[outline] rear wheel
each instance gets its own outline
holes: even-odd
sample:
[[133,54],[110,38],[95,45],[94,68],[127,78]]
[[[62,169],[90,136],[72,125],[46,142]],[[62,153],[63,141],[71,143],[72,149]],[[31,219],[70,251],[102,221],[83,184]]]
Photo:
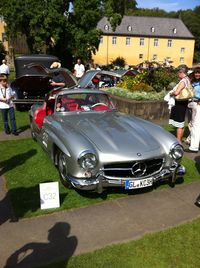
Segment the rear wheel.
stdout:
[[68,169],[67,158],[65,154],[61,151],[59,151],[58,154],[58,169],[60,174],[60,178],[63,185],[68,188],[71,188],[71,184],[69,180],[68,179]]

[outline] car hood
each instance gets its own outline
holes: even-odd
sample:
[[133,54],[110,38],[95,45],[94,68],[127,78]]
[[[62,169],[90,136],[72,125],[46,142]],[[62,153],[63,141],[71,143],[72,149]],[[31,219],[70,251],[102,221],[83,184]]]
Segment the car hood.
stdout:
[[11,86],[14,90],[16,88],[22,92],[27,92],[36,96],[41,95],[41,93],[45,94],[49,92],[52,88],[52,87],[49,82],[50,78],[51,80],[54,75],[54,71],[60,74],[63,78],[65,82],[67,88],[69,88],[73,87],[77,85],[77,82],[75,78],[69,70],[65,68],[61,68],[54,70],[48,69],[41,65],[31,64],[29,64],[24,71],[24,73],[26,69],[26,74],[22,76],[17,77],[11,84]]
[[85,116],[83,115],[74,116],[72,120],[73,122],[73,130],[83,136],[95,146],[97,150],[106,154],[117,154],[123,157],[127,158],[140,155],[146,156],[148,157],[150,151],[152,156],[156,156],[162,154],[162,147],[160,143],[152,136],[150,131],[143,127],[142,121],[129,117],[119,115],[121,114],[110,112],[105,113]]

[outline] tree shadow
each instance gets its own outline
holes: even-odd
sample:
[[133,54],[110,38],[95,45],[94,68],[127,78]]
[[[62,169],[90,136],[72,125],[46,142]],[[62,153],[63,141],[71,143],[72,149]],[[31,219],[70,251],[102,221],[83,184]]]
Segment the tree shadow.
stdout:
[[26,161],[27,160],[32,157],[37,153],[37,150],[33,149],[30,150],[24,153],[20,154],[18,154],[6,160],[0,162],[0,176],[13,169],[16,167],[21,165],[25,163]]
[[[19,220],[19,218],[23,218],[26,214],[30,212],[32,213],[38,211],[40,208],[40,198],[39,185],[34,185],[36,186],[28,187],[21,187],[10,189],[5,196],[0,202],[0,225],[9,220],[11,221],[9,222],[15,222]],[[62,204],[68,193],[64,193],[59,195],[60,199],[60,204]],[[47,181],[42,181],[41,183],[49,182],[49,180]],[[51,210],[45,210],[46,214],[47,213]]]
[[70,225],[65,222],[57,222],[53,227],[48,230],[48,241],[50,242],[45,243],[33,242],[25,245],[19,249],[14,252],[8,259],[5,268],[12,267],[21,267],[19,268],[35,267],[35,266],[48,264],[60,261],[64,261],[58,266],[61,268],[66,268],[69,259],[73,254],[77,246],[78,241],[76,236],[69,236],[70,232]]
[[21,133],[27,130],[28,129],[30,129],[30,126],[28,125],[23,126],[19,127],[17,132],[20,134]]

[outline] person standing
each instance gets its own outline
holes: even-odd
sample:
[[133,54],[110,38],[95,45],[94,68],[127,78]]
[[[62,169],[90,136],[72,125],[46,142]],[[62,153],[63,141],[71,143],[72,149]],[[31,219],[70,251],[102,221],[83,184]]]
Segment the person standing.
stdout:
[[81,62],[81,59],[79,58],[78,57],[77,62],[74,67],[74,74],[78,81],[81,77],[82,77],[85,71],[85,67],[84,66]]
[[[0,109],[2,114],[2,118],[4,126],[4,129],[6,134],[10,134],[12,130],[12,134],[14,135],[18,135],[17,131],[15,118],[14,107],[12,100],[14,97],[14,96],[10,87],[8,87],[8,83],[7,76],[4,74],[0,74]],[[11,127],[11,131],[8,121],[8,115],[9,115]]]
[[4,59],[3,58],[2,63],[0,66],[0,74],[5,74],[7,77],[10,73],[9,67],[6,63],[6,60]]
[[65,79],[62,74],[59,70],[61,67],[61,63],[59,62],[53,62],[50,67],[50,69],[53,69],[52,78],[49,82],[50,84],[53,88],[60,87],[64,87],[66,86]]
[[175,97],[175,104],[171,109],[169,124],[174,125],[172,126],[176,127],[176,136],[180,143],[182,143],[182,140],[184,132],[185,119],[188,102],[188,100],[180,100],[182,101],[176,100],[176,96],[178,96],[184,88],[190,86],[190,81],[187,75],[187,73],[188,69],[186,65],[180,65],[177,70],[177,74],[180,80],[178,83],[171,92],[170,95]]
[[193,76],[191,79],[192,86],[194,90],[194,97],[193,97],[191,102],[189,102],[188,107],[189,108],[192,110],[192,115],[191,120],[188,125],[190,131],[190,135],[187,137],[186,142],[186,143],[190,144],[188,151],[190,152],[194,152],[194,153],[199,151],[200,137],[200,65],[194,68]]

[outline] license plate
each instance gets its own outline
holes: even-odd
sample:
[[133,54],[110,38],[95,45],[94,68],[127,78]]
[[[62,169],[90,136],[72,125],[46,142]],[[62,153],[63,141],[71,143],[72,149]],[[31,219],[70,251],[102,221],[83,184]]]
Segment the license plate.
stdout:
[[134,189],[148,187],[153,185],[153,178],[146,178],[148,179],[133,180],[135,181],[131,180],[126,180],[125,183],[125,189]]

